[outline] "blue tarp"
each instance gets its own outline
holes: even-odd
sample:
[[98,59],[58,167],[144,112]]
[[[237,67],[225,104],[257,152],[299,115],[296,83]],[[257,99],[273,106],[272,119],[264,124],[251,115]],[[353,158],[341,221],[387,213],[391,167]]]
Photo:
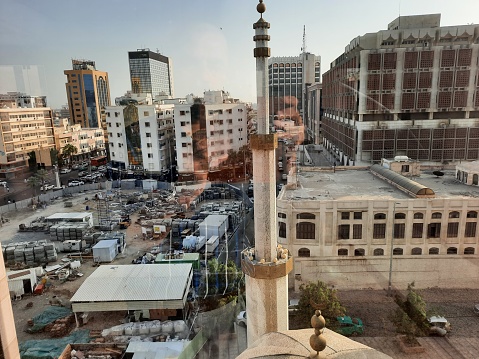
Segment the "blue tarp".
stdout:
[[68,344],[75,343],[88,343],[91,339],[89,330],[79,330],[70,334],[69,336],[57,339],[33,340],[29,340],[19,344],[20,354],[22,359],[51,359],[58,358]]

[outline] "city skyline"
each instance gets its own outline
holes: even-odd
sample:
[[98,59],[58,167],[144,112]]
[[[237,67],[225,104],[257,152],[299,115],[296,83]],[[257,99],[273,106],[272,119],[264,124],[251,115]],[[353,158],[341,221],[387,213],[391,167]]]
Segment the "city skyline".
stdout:
[[[31,93],[31,95],[46,95],[49,107],[58,108],[67,103],[65,89],[66,77],[62,72],[69,68],[72,58],[95,60],[98,70],[109,72],[112,100],[132,89],[129,78],[128,53],[144,47],[173,59],[173,74],[176,97],[183,97],[190,93],[201,96],[205,90],[226,90],[235,98],[255,103],[255,64],[251,56],[254,45],[251,23],[257,20],[249,9],[258,1],[242,2],[226,1],[219,3],[208,0],[198,3],[191,0],[180,2],[152,2],[139,6],[122,0],[101,2],[85,1],[80,8],[73,3],[54,0],[44,3],[7,0],[0,5],[0,45],[2,52],[0,59],[0,93],[20,90],[12,85],[11,66],[37,66],[37,72],[22,71],[26,74],[33,74],[32,83],[40,82],[39,87],[44,93]],[[343,53],[345,46],[355,37],[387,28],[388,23],[400,15],[441,13],[441,26],[478,23],[477,12],[479,6],[472,0],[464,1],[459,9],[447,1],[417,3],[411,0],[396,1],[390,4],[374,0],[369,0],[358,3],[349,2],[303,1],[297,9],[291,8],[291,2],[277,0],[266,3],[270,23],[272,56],[296,56],[301,53],[303,26],[306,26],[306,43],[308,52],[322,57],[322,74],[329,69],[331,61]],[[380,16],[371,17],[371,12],[377,13],[379,8],[383,10]]]

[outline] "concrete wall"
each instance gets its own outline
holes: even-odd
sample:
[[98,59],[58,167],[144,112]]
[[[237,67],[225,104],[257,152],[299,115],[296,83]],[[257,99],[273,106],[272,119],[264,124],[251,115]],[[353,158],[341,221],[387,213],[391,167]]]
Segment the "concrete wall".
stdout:
[[[295,258],[294,269],[290,281],[290,287],[294,282],[294,289],[298,292],[300,284],[320,280],[338,289],[388,289],[390,255],[386,255],[381,257],[326,258]],[[432,287],[451,288],[466,288],[479,289],[479,283],[477,279],[479,275],[479,257],[475,255],[471,256],[459,255],[435,255],[428,258],[423,256],[393,256],[392,269],[392,286],[402,290],[406,289],[408,283],[414,282],[417,289]]]

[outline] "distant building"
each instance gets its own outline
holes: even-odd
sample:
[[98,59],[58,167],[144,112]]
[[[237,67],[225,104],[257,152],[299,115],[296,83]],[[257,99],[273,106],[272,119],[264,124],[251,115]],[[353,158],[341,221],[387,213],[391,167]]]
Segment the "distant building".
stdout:
[[0,94],[0,108],[8,107],[9,108],[32,108],[47,107],[46,96],[33,96],[18,92],[7,92],[7,94]]
[[94,128],[82,128],[79,124],[70,126],[67,119],[63,119],[61,125],[54,128],[55,145],[60,154],[65,145],[70,144],[77,148],[77,153],[73,156],[73,160],[82,160],[92,157],[106,154],[104,139],[104,134],[102,129]]
[[305,139],[309,142],[316,144],[321,144],[322,142],[321,124],[322,112],[322,84],[316,83],[312,85],[307,87],[305,117],[304,115]]
[[321,60],[320,56],[305,52],[298,56],[278,57],[272,57],[268,59],[269,95],[270,117],[280,119],[289,119],[303,123],[299,118],[303,118],[306,107],[306,90],[308,86],[320,82]]
[[83,60],[74,60],[72,62],[72,70],[65,70],[64,73],[67,77],[66,89],[70,116],[70,124],[79,124],[83,128],[102,128],[102,107],[111,106],[108,73],[96,70],[95,61]]
[[475,160],[479,158],[479,89],[478,85],[479,35],[479,25],[440,26],[440,14],[401,16],[389,24],[388,29],[356,37],[345,48],[345,52],[332,62],[330,68],[323,76],[323,105],[322,130],[326,147],[336,158],[339,164],[352,165],[378,163],[384,158],[403,156],[436,165],[465,160]]
[[166,56],[153,52],[148,49],[138,49],[140,50],[128,52],[131,85],[132,93],[138,94],[141,93],[150,93],[154,97],[160,95],[174,96],[172,65],[172,60]]
[[[228,151],[239,151],[241,147],[248,144],[247,105],[235,99],[228,98],[229,94],[223,91],[206,91],[203,99],[197,97],[194,101],[190,96],[190,103],[174,105],[176,146],[179,181],[210,179],[210,180],[219,179],[225,180],[236,174],[236,169],[229,168]],[[235,166],[243,161],[239,158],[230,164]],[[244,170],[244,164],[238,172]]]
[[50,150],[55,148],[52,119],[52,110],[47,107],[40,107],[38,108],[0,108],[0,119],[2,123],[0,141],[0,178],[14,178],[17,174],[28,168],[29,153],[36,152],[36,163],[45,166],[51,166]]
[[399,168],[401,172],[416,171],[414,162],[405,162],[401,160],[365,167],[341,168],[334,170],[301,167],[298,173],[290,173],[290,182],[277,198],[278,241],[292,252],[294,259],[294,269],[289,282],[297,290],[301,284],[319,279],[340,289],[360,289],[364,288],[387,289],[391,261],[392,262],[392,286],[404,290],[409,282],[415,281],[417,287],[470,288],[472,282],[478,289],[476,268],[479,264],[479,202],[471,187],[457,181],[452,171],[446,172],[439,182],[433,173],[408,178],[384,167],[410,166]]
[[106,107],[105,112],[109,143],[109,153],[113,169],[117,171],[123,169],[129,171],[158,177],[171,171],[175,158],[174,149],[175,145],[173,111],[174,105],[156,104],[144,105],[132,102],[126,105]]

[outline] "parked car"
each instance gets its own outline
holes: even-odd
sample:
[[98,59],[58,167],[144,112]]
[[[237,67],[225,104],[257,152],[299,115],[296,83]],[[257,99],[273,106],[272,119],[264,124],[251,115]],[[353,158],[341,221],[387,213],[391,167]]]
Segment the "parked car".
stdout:
[[363,322],[358,318],[352,318],[349,316],[344,316],[342,317],[337,317],[338,324],[339,326],[334,330],[337,332],[345,336],[356,336],[363,333],[364,330],[363,326]]
[[65,174],[71,172],[71,169],[67,168],[62,168],[60,171],[61,174]]
[[89,173],[83,170],[79,172],[78,173],[79,178],[80,177],[85,176]]
[[238,314],[237,319],[237,323],[239,326],[246,327],[247,325],[247,316],[246,311],[242,311]]
[[285,173],[283,173],[282,176],[282,180],[287,180],[287,176],[289,176]]
[[8,188],[8,183],[5,181],[0,181],[0,186],[2,186],[6,188],[7,186]]
[[103,172],[107,172],[107,167],[103,165],[102,165],[98,167],[98,171]]
[[427,319],[430,324],[430,334],[433,335],[445,336],[451,330],[451,326],[450,324],[445,317],[439,316],[431,316],[431,317]]
[[40,190],[42,191],[46,191],[54,188],[56,186],[52,184],[44,184],[44,186],[41,186]]
[[288,311],[290,312],[294,312],[298,309],[299,299],[291,299],[289,300]]
[[69,182],[68,186],[71,187],[83,185],[84,183],[83,181],[73,180],[74,181]]
[[73,164],[72,166],[72,170],[78,170],[80,166],[79,164]]

